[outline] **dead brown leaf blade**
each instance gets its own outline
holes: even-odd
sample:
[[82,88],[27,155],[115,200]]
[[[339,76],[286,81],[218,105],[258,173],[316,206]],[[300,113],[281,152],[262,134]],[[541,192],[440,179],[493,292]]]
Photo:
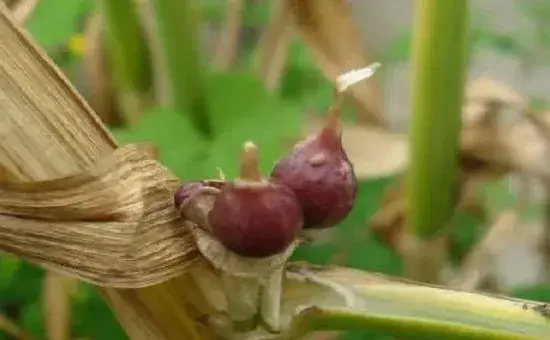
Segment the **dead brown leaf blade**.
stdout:
[[271,16],[268,24],[264,31],[260,40],[257,53],[255,57],[255,67],[266,88],[270,91],[276,90],[282,77],[290,43],[293,33],[290,26],[291,22],[291,14],[287,5],[286,0],[278,0],[274,2]]
[[[350,11],[349,4],[343,0],[320,1],[316,0],[285,0],[288,7],[292,14],[294,26],[311,52],[319,67],[328,79],[335,83],[338,76],[353,69],[363,68],[371,63],[362,47],[363,45],[359,32],[354,23]],[[371,78],[356,84],[349,91],[359,109],[358,117],[359,121],[385,127],[387,123],[383,112],[379,89],[374,79]]]
[[71,294],[77,282],[73,279],[49,272],[46,276],[43,283],[43,289],[42,293],[43,303],[43,315],[45,319],[45,327],[48,340],[70,340],[71,336]]
[[[0,161],[8,174],[7,178],[18,183],[32,183],[38,181],[54,181],[78,174],[82,174],[100,159],[111,156],[117,145],[100,120],[76,92],[62,73],[12,18],[4,4],[0,4]],[[182,290],[176,281],[186,274],[181,269],[173,280],[174,286],[159,284],[149,288],[133,289],[117,289],[104,287],[100,289],[109,302],[114,312],[130,339],[147,340],[210,339],[209,330],[200,328],[187,302],[172,298],[175,288]],[[157,220],[160,224],[172,223],[178,219],[170,198],[172,194],[169,188],[161,185],[160,190],[166,190],[160,208],[155,200],[141,202],[155,210],[163,211],[167,214]],[[73,242],[64,247],[50,246],[48,250],[56,250],[62,261],[56,269],[60,270],[70,257],[80,252],[82,244]],[[3,238],[7,235],[20,235],[29,225],[16,216],[1,214],[2,218],[10,221],[1,221],[0,225],[14,228],[12,233],[2,232]],[[148,256],[154,257],[165,248],[146,234],[135,247],[148,248]],[[171,239],[170,234],[186,234],[179,224],[177,228],[162,228],[161,239]],[[11,243],[10,253],[22,248],[31,250],[29,243],[21,240]],[[160,167],[161,173],[157,179],[163,182],[174,180],[164,168]],[[186,245],[181,243],[173,249],[179,254],[190,250]],[[73,234],[80,229],[70,222],[66,231]],[[136,260],[122,268],[123,272],[135,267],[140,261]],[[202,295],[202,291],[189,288],[183,294]],[[40,234],[45,230],[41,227],[36,229],[36,237],[44,239]],[[37,258],[49,253],[43,249],[35,253]],[[85,255],[81,253],[82,264],[89,266],[93,261],[84,262]],[[159,164],[146,153],[149,164]],[[96,233],[97,238],[107,242],[109,238]],[[120,275],[120,270],[112,271],[110,275]],[[205,306],[195,306],[197,311],[202,311]],[[172,266],[168,266],[156,268],[162,271]],[[117,228],[108,228],[116,234]],[[144,225],[144,231],[150,226]],[[119,254],[119,260],[125,257]],[[140,186],[148,182],[144,180]]]

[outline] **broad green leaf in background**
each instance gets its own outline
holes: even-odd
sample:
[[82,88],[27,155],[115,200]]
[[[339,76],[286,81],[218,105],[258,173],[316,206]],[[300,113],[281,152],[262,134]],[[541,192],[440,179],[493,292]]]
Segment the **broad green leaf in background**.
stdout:
[[81,300],[77,299],[73,299],[72,309],[74,314],[78,316],[73,319],[73,332],[75,336],[90,339],[127,339],[126,335],[114,317],[111,310],[104,302],[96,288],[90,285],[86,284],[79,288],[82,292]]
[[406,32],[399,35],[392,40],[386,50],[383,57],[382,63],[400,63],[408,61],[411,50],[411,32]]
[[37,299],[41,293],[41,286],[44,275],[44,271],[40,268],[38,268],[22,260],[21,261],[19,269],[8,283],[0,286],[0,306],[1,308],[12,305],[25,305]]
[[459,265],[466,255],[471,251],[473,247],[483,236],[486,232],[486,228],[483,228],[480,224],[481,221],[476,217],[466,213],[461,212],[457,212],[453,217],[451,221],[449,253],[450,261],[455,265]]
[[86,13],[93,9],[94,1],[90,0],[43,0],[38,2],[32,16],[27,23],[27,29],[36,41],[45,49],[61,46],[67,42],[72,35],[82,29]]
[[112,131],[118,141],[122,143],[141,142],[147,141],[153,142],[158,149],[160,154],[160,161],[179,177],[188,179],[197,176],[196,170],[199,162],[201,153],[204,152],[205,142],[184,114],[168,109],[157,109],[143,114],[139,122],[134,126],[128,129],[117,129]]
[[36,300],[30,301],[26,304],[21,306],[20,316],[19,320],[21,327],[27,331],[33,338],[40,339],[44,339],[45,329],[44,319],[42,311],[43,310],[38,296]]
[[154,142],[160,153],[160,161],[182,179],[195,179],[216,177],[220,167],[229,178],[235,177],[241,149],[244,142],[250,140],[256,143],[260,149],[260,165],[266,175],[276,160],[290,147],[288,142],[299,135],[301,124],[301,114],[297,106],[284,101],[266,92],[258,79],[251,73],[212,74],[207,81],[208,98],[212,98],[209,106],[214,130],[214,140],[210,141],[203,140],[184,114],[166,109],[160,109],[144,114],[139,123],[129,129],[112,130],[116,138],[123,143],[146,141]]
[[[511,183],[509,178],[505,178],[503,179],[489,182],[481,188],[484,204],[488,210],[490,215],[494,216],[501,211],[510,208],[516,204],[518,200],[517,191]],[[521,220],[524,221],[541,220],[544,210],[543,203],[539,202],[530,202],[522,207],[521,216]]]
[[515,55],[515,56],[523,54],[525,50],[521,43],[521,39],[517,37],[512,36],[509,34],[505,34],[495,33],[490,37],[489,44],[494,50],[503,54]]
[[[17,324],[34,336],[33,339],[40,339],[44,332],[44,322],[39,302],[42,290],[42,281],[44,277],[44,271],[22,260],[10,259],[11,263],[6,266],[3,262],[0,271],[2,275],[0,289],[0,309],[3,314],[15,320]],[[8,277],[9,275],[3,271],[12,272],[12,276]],[[18,264],[14,263],[18,260]],[[18,269],[14,271],[15,267]],[[12,339],[8,337],[5,339]]]
[[511,296],[521,299],[533,300],[537,301],[546,302],[550,302],[550,284],[538,284],[540,285],[523,286],[517,287],[512,291],[510,293]]
[[17,274],[21,267],[22,263],[20,259],[12,255],[8,254],[2,254],[0,257],[0,289],[6,288],[16,278]]
[[316,264],[331,264],[336,257],[340,260],[339,265],[347,266],[364,270],[379,272],[391,275],[398,275],[402,274],[401,261],[399,256],[378,242],[369,231],[366,222],[377,208],[385,187],[391,182],[393,178],[381,178],[383,179],[365,181],[360,183],[356,203],[350,215],[339,225],[335,227],[331,235],[332,239],[323,244],[314,244],[300,246],[293,255],[293,260],[306,260]]
[[[537,111],[546,111],[548,108],[548,102],[546,98],[533,96],[529,100],[529,106],[532,110]],[[550,46],[550,41],[548,45]]]
[[237,165],[243,143],[250,140],[258,145],[260,154],[260,166],[264,174],[267,174],[277,159],[282,156],[284,151],[290,149],[289,141],[299,136],[302,120],[302,116],[298,106],[266,92],[256,76],[250,73],[211,74],[208,84],[209,97],[213,98],[210,106],[215,134],[215,138],[209,147],[209,155],[205,170],[210,173],[216,173],[216,168],[220,167],[229,178],[237,176]]
[[[308,105],[311,99],[321,88],[326,88],[331,92],[332,87],[323,74],[316,66],[315,62],[304,43],[300,40],[294,39],[290,45],[288,51],[288,55],[284,74],[281,80],[280,91],[283,98],[294,100],[300,103]],[[327,98],[330,101],[332,98],[332,91]]]

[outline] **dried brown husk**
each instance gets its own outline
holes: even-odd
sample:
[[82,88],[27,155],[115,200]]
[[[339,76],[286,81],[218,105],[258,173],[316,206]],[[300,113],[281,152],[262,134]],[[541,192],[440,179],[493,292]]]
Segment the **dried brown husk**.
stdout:
[[[102,178],[100,169],[90,174],[89,170],[103,161],[109,162],[117,145],[90,108],[74,90],[62,74],[10,17],[4,5],[0,5],[0,30],[2,37],[0,44],[0,133],[2,140],[0,147],[0,160],[11,182],[9,186],[3,183],[2,188],[26,187],[31,190],[44,185],[49,186],[54,197],[56,185],[62,183],[67,188],[66,178],[96,180],[96,184],[113,177],[107,174]],[[124,195],[131,200],[117,204],[145,204],[144,211],[161,211],[157,224],[174,226],[158,229],[145,225],[139,246],[148,248],[148,258],[131,265],[155,262],[160,271],[171,272],[172,280],[161,279],[164,283],[140,289],[119,289],[107,287],[100,288],[129,337],[133,339],[210,339],[209,331],[196,320],[208,312],[206,305],[190,303],[204,296],[200,288],[186,285],[190,274],[180,275],[198,258],[191,235],[180,227],[178,212],[165,201],[171,194],[169,182],[176,182],[148,153],[135,151],[137,163],[128,163],[117,168],[120,174],[134,174],[133,190]],[[141,213],[133,209],[132,213],[119,215],[122,220],[85,221],[75,222],[66,214],[65,221],[16,217],[9,213],[1,213],[2,240],[9,236],[18,240],[3,251],[16,251],[22,256],[42,262],[45,267],[68,273],[66,263],[71,257],[91,282],[93,262],[86,258],[96,251],[108,257],[109,251],[103,248],[110,240],[124,245],[127,250],[133,247],[131,233],[125,233],[119,226],[141,220]],[[96,282],[104,284],[128,270],[128,261],[123,253],[110,251],[119,260],[107,265],[111,268],[95,278]],[[145,194],[154,182],[161,184],[157,191],[165,200],[156,200],[154,195],[144,201],[131,199]],[[160,180],[150,182],[152,172],[135,173],[137,164],[147,164],[161,172]],[[86,229],[79,228],[79,224],[96,230],[90,237],[103,240],[103,244],[94,246],[94,242],[82,243],[82,234]],[[167,249],[163,246],[157,247],[151,234],[157,234],[156,238],[173,244]],[[66,233],[65,238],[47,237],[52,228]],[[86,192],[80,204],[97,197],[96,192]],[[30,213],[31,207],[22,205],[18,213]],[[180,263],[169,271],[169,263]],[[73,266],[73,276],[85,278],[77,274]],[[52,259],[64,257],[63,263]],[[34,206],[42,202],[35,197]],[[140,286],[148,285],[142,278]],[[126,261],[125,269],[118,266]],[[101,237],[104,232],[112,237]],[[117,189],[111,192],[118,196]],[[17,200],[7,200],[13,204]]]
[[264,30],[259,42],[254,62],[256,71],[263,82],[268,91],[273,91],[277,90],[285,67],[290,42],[293,35],[291,24],[292,15],[287,5],[286,0],[278,0],[273,3],[272,12],[269,22]]
[[[316,0],[283,0],[292,14],[293,25],[309,49],[321,70],[329,80],[335,84],[338,76],[353,69],[363,68],[371,63],[363,47],[363,43],[358,30],[354,23],[348,2],[343,0],[320,1]],[[383,127],[387,125],[383,112],[380,91],[374,79],[368,79],[353,86],[349,91],[351,96],[357,104],[359,110],[358,117],[361,122]]]
[[84,32],[85,46],[82,58],[82,70],[84,77],[83,92],[88,102],[96,114],[108,125],[113,126],[120,125],[122,121],[120,114],[115,104],[112,91],[112,83],[109,76],[104,39],[104,24],[103,16],[98,13],[92,13],[92,15],[88,18]]

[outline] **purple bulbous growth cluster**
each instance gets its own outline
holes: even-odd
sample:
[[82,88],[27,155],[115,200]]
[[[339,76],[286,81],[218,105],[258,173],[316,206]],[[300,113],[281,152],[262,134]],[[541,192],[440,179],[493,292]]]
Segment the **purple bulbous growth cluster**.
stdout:
[[207,217],[212,235],[229,250],[241,256],[256,258],[261,258],[279,254],[288,248],[296,238],[302,229],[318,229],[332,227],[341,222],[349,213],[354,205],[357,189],[355,173],[342,144],[341,129],[339,113],[335,108],[328,113],[323,129],[316,135],[298,144],[291,153],[277,162],[273,169],[269,179],[263,178],[259,172],[257,149],[253,143],[247,142],[243,148],[239,178],[233,182],[215,181],[211,183],[204,181],[189,182],[181,186],[174,198],[178,208],[198,190],[207,186],[215,187],[220,190]]
[[349,214],[353,207],[357,192],[356,177],[351,163],[342,145],[341,129],[338,111],[331,109],[326,119],[324,128],[316,135],[298,144],[292,153],[278,161],[272,170],[271,177],[280,183],[292,189],[295,193],[302,207],[304,218],[304,229],[318,229],[332,227],[339,223]]

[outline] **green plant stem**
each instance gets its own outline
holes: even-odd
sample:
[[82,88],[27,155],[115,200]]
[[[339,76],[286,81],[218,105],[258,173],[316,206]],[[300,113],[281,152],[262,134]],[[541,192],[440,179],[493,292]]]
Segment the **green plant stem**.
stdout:
[[548,309],[546,304],[497,296],[446,289],[433,285],[421,285],[405,280],[400,281],[377,274],[362,273],[356,270],[342,268],[313,266],[305,264],[292,264],[287,270],[283,293],[282,320],[288,320],[293,315],[291,325],[283,324],[283,329],[295,338],[316,330],[355,330],[380,333],[401,338],[422,339],[550,339],[550,320],[546,315]]
[[102,6],[105,19],[110,69],[114,82],[120,108],[127,124],[133,124],[142,110],[144,105],[147,101],[151,85],[152,74],[149,59],[149,52],[142,33],[137,10],[133,0],[102,0]]
[[513,334],[509,332],[459,324],[451,322],[444,322],[412,317],[397,317],[388,315],[365,312],[363,313],[346,309],[309,307],[295,317],[291,326],[289,339],[297,339],[313,331],[329,330],[333,331],[337,330],[375,332],[390,336],[430,340],[450,339],[455,340],[533,340],[541,338],[520,334]]
[[[415,10],[415,24],[413,38],[413,88],[411,132],[411,163],[408,176],[407,197],[409,208],[406,232],[418,246],[410,247],[412,252],[426,248],[421,244],[437,236],[444,231],[453,212],[454,185],[457,168],[457,148],[461,126],[461,108],[463,91],[464,73],[467,57],[468,0],[417,0]],[[415,280],[427,281],[435,277],[436,267],[443,261],[433,261],[434,266],[427,268],[419,263],[411,264],[410,268],[422,268],[422,273],[408,273]],[[421,261],[424,257],[411,255],[411,261]],[[434,254],[431,256],[444,256],[444,254]]]
[[199,51],[198,36],[198,26],[197,13],[192,6],[191,2],[187,0],[158,0],[156,4],[159,21],[159,29],[165,57],[168,76],[170,82],[173,102],[173,107],[180,112],[189,114],[192,121],[200,132],[207,138],[211,138],[213,133],[208,111],[208,103],[205,88],[205,83],[202,64]]

